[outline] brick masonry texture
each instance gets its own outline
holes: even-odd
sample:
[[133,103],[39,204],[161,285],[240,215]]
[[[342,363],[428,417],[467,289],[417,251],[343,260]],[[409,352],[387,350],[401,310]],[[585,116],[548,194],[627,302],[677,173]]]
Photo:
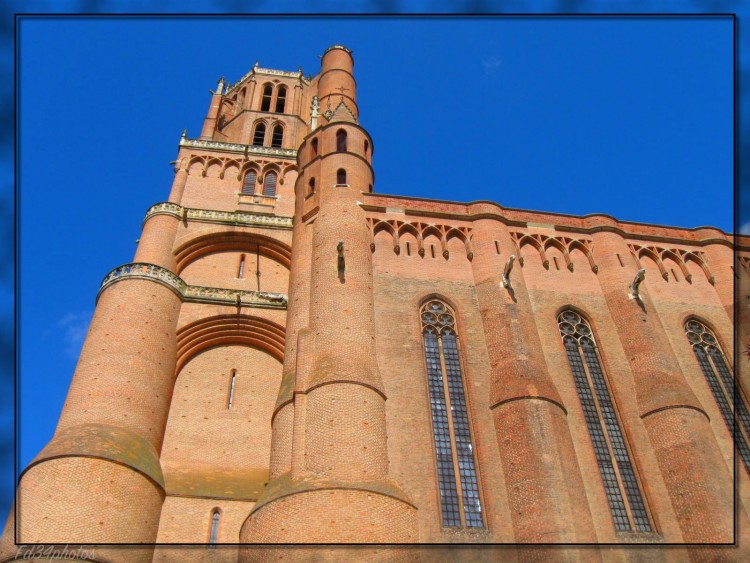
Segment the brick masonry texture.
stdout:
[[[255,67],[238,83],[212,95],[200,140],[180,142],[169,202],[201,212],[149,215],[133,260],[163,267],[191,286],[284,295],[285,305],[266,307],[206,300],[183,302],[178,291],[153,279],[123,277],[102,290],[54,438],[21,476],[15,506],[0,540],[0,562],[14,557],[13,529],[27,542],[175,544],[150,546],[94,546],[99,561],[487,561],[737,561],[750,559],[750,477],[733,450],[732,437],[683,329],[695,317],[711,329],[737,381],[740,400],[750,397],[750,363],[735,354],[735,326],[741,352],[750,341],[750,240],[709,228],[687,229],[625,222],[606,215],[574,216],[506,208],[491,202],[460,203],[374,194],[373,141],[360,121],[352,55],[345,47],[333,46],[322,57],[320,74],[312,78]],[[583,317],[592,332],[613,419],[618,426],[651,531],[617,531],[601,471],[602,449],[596,450],[557,319],[567,309]],[[436,358],[425,355],[421,306],[438,299],[454,311],[457,361],[447,357],[447,332],[442,332]],[[480,506],[481,524],[443,525],[451,486],[461,506]],[[251,225],[215,211],[285,218],[280,225]],[[494,546],[490,544],[615,544],[583,547]],[[282,153],[270,148],[273,128],[283,127]],[[628,289],[640,268],[646,272],[636,300]],[[277,175],[276,195],[262,194],[267,173]],[[251,146],[259,123],[266,125],[263,147]],[[476,480],[476,497],[462,496],[468,476]],[[218,511],[217,546],[209,546],[213,515]],[[247,171],[257,175],[251,194],[242,193]],[[384,544],[379,546],[269,545],[311,543]],[[730,544],[707,547],[665,546],[687,542]],[[733,478],[737,486],[736,537],[733,526]],[[461,372],[458,383],[448,375],[448,362]],[[513,255],[508,288],[501,275]],[[611,473],[623,483],[623,468],[613,463]],[[264,92],[271,90],[270,107],[262,110]],[[284,112],[274,111],[284,88]],[[434,395],[440,385],[451,406]],[[403,546],[398,543],[475,544]]]

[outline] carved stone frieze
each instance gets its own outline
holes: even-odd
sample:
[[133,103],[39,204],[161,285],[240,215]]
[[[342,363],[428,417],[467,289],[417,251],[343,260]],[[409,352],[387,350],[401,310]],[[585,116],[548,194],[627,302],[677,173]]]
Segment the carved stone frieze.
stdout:
[[104,279],[99,290],[97,297],[109,286],[124,279],[147,279],[167,286],[180,296],[184,302],[196,302],[214,304],[230,304],[250,307],[287,309],[287,295],[279,293],[262,292],[188,285],[179,276],[164,268],[153,264],[143,263],[132,263],[120,266],[111,271]]
[[232,143],[225,143],[221,142],[196,139],[188,139],[182,136],[178,145],[180,146],[234,153],[267,156],[271,156],[279,158],[285,158],[296,159],[297,151],[293,149],[289,149]]
[[289,230],[293,229],[293,219],[289,217],[257,214],[245,212],[234,212],[186,208],[170,202],[162,202],[152,206],[145,215],[144,222],[154,215],[165,214],[189,221],[248,226],[258,226],[268,228]]

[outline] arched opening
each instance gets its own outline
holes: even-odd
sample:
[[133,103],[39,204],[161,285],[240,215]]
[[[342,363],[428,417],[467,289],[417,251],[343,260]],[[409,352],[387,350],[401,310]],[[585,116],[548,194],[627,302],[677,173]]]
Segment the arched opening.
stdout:
[[369,148],[369,144],[368,140],[364,140],[364,152],[365,156],[368,156]]
[[339,169],[337,172],[337,185],[345,185],[347,184],[347,180],[346,171],[343,169]]
[[347,152],[347,133],[343,129],[339,129],[336,134],[336,148],[337,152]]
[[309,182],[308,196],[309,195],[314,194],[315,190],[315,178],[311,178]]
[[316,157],[318,154],[318,140],[319,139],[315,138],[311,140],[311,159]]
[[283,127],[278,124],[273,129],[271,146],[275,148],[281,148],[283,140]]
[[455,313],[446,303],[437,299],[430,299],[419,310],[420,315],[429,394],[440,496],[440,501],[443,527],[457,527],[480,528],[484,526],[472,437],[460,358]]
[[275,111],[278,113],[283,113],[285,108],[286,91],[286,87],[282,85],[278,88],[276,104]]
[[270,171],[266,174],[263,189],[263,195],[268,196],[275,196],[276,194],[277,175],[274,171]]
[[253,138],[253,146],[263,146],[264,144],[266,129],[266,125],[263,123],[258,123],[256,126]]
[[587,320],[571,308],[559,313],[557,320],[560,332],[599,469],[615,530],[619,532],[651,532],[652,528],[643,497],[630,456],[625,435],[615,409],[610,389],[601,364],[597,347],[592,330]]
[[221,515],[219,509],[215,508],[212,512],[210,525],[209,546],[211,549],[215,549],[218,539],[218,534]]
[[257,179],[257,175],[255,171],[251,169],[246,172],[243,182],[241,191],[242,195],[253,195],[255,191],[255,186]]
[[266,85],[263,90],[262,99],[261,104],[260,111],[270,111],[272,95],[273,89],[271,85]]

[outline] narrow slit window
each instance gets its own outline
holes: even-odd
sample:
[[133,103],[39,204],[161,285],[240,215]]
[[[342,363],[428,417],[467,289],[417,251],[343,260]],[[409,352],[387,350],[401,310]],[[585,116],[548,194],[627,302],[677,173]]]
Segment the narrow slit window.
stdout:
[[672,274],[673,279],[677,282],[679,281],[676,274],[674,269],[672,268],[670,268],[670,270]]
[[271,146],[275,148],[281,148],[283,141],[283,127],[280,125],[276,125],[273,130]]
[[257,173],[253,170],[248,170],[244,178],[242,187],[241,191],[242,195],[253,195],[255,192],[255,186],[257,179]]
[[449,306],[441,301],[435,299],[427,302],[420,310],[425,358],[426,363],[441,511],[443,527],[483,528],[482,508],[463,378],[459,353],[459,346],[456,329],[455,314]]
[[221,515],[218,509],[215,509],[212,514],[211,519],[210,527],[209,544],[209,549],[215,549],[218,539],[218,533]]
[[407,256],[409,256],[411,255],[411,251],[410,242],[406,242],[406,250]]
[[265,139],[266,126],[264,123],[260,123],[256,126],[253,138],[253,146],[263,146]]
[[553,256],[553,260],[556,270],[560,270],[557,258]]
[[[714,334],[705,324],[695,319],[691,319],[685,325],[685,331],[707,383],[731,436],[733,435],[735,446],[746,470],[750,475],[750,414],[745,400],[736,386],[734,379],[724,355]],[[735,415],[740,424],[735,428]]]
[[497,241],[494,241],[495,246],[496,250],[496,254],[500,255],[498,254],[502,253],[500,252],[499,241],[495,240]]
[[581,405],[615,528],[616,532],[651,532],[652,528],[643,497],[630,457],[629,452],[599,358],[593,334],[587,321],[577,313],[567,309],[558,316],[559,327]]
[[286,91],[287,91],[285,86],[280,86],[278,90],[275,111],[278,113],[284,113],[286,96]]
[[435,249],[433,244],[430,245],[431,253],[431,257],[434,258],[435,258]]
[[346,185],[347,183],[346,171],[343,169],[339,169],[337,172],[337,184],[340,185]]
[[339,129],[336,134],[336,142],[337,152],[347,152],[347,133],[343,129]]
[[364,140],[364,150],[365,156],[367,156],[369,151],[369,144],[368,140]]
[[242,254],[240,257],[237,276],[238,279],[242,279],[244,278],[245,258],[245,254]]
[[311,158],[315,158],[318,154],[318,140],[319,139],[315,138],[311,140]]
[[624,265],[622,260],[618,252],[616,255],[619,263],[622,268]]
[[309,182],[309,188],[308,192],[310,195],[315,193],[315,178],[311,178]]
[[266,85],[263,91],[260,111],[270,111],[272,94],[273,90],[272,85]]
[[271,171],[266,174],[263,189],[263,195],[268,196],[275,196],[276,192],[277,176],[275,172]]
[[235,387],[236,375],[236,371],[234,368],[231,372],[230,386],[227,407],[228,410],[231,410],[233,405]]

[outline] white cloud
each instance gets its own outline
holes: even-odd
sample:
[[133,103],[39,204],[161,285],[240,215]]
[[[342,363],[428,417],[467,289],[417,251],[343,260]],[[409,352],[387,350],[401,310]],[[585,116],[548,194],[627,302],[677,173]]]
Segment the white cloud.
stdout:
[[92,311],[82,311],[84,312],[74,313],[70,312],[57,322],[58,334],[64,347],[66,355],[76,361],[81,350],[82,345],[88,330],[92,315]]
[[486,73],[492,73],[500,66],[502,61],[498,58],[494,56],[486,57],[482,62],[484,68]]
[[750,222],[746,222],[740,226],[739,233],[745,235],[750,235]]

